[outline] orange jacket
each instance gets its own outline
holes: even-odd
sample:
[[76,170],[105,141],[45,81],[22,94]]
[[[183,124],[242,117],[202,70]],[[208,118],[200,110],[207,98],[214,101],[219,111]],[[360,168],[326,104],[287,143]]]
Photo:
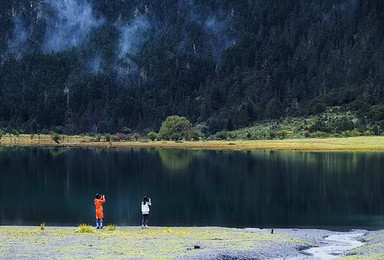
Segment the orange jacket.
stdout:
[[96,209],[96,217],[97,219],[101,219],[104,218],[103,212],[103,208],[102,204],[106,203],[105,202],[105,197],[100,198],[102,199],[95,199],[94,201]]

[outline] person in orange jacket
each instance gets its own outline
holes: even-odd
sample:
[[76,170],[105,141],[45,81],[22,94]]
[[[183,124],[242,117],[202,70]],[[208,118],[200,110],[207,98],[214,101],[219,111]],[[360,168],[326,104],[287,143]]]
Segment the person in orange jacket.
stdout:
[[106,200],[105,199],[105,195],[102,195],[96,194],[94,201],[94,202],[96,209],[96,225],[97,229],[102,229],[103,227],[103,219],[104,217],[103,212],[103,208],[102,204],[104,204]]

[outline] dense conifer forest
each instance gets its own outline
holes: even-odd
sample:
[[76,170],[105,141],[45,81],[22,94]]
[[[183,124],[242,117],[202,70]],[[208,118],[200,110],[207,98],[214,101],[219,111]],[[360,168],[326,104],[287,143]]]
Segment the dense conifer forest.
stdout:
[[232,130],[283,117],[302,117],[320,114],[336,106],[341,111],[350,111],[357,116],[359,126],[375,125],[376,130],[384,128],[384,1],[377,0],[162,0],[0,0],[0,128],[4,132],[37,133],[47,131],[56,131],[68,134],[87,133],[116,133],[128,128],[141,132],[158,131],[166,117],[172,115],[186,116],[194,125],[200,124],[210,134],[225,130]]

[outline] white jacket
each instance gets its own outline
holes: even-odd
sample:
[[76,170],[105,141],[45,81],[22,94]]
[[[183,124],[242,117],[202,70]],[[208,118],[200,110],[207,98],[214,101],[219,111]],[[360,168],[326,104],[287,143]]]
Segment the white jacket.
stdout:
[[151,206],[151,201],[147,202],[146,201],[145,206],[142,202],[141,204],[141,208],[142,214],[149,214],[150,210],[149,206]]

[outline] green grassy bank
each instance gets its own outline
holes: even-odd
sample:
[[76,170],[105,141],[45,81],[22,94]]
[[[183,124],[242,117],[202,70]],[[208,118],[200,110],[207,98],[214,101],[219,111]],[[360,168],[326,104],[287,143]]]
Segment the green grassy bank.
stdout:
[[0,259],[7,259],[122,259],[132,258],[145,259],[172,259],[176,257],[193,256],[210,251],[249,251],[285,244],[289,246],[306,245],[306,243],[284,233],[270,234],[269,230],[254,232],[248,232],[242,229],[214,228],[216,227],[204,228],[191,227],[183,228],[164,228],[156,227],[148,229],[141,229],[137,227],[118,227],[115,231],[101,230],[96,230],[92,233],[76,233],[76,228],[46,228],[42,230],[38,227],[15,227],[0,227]]
[[223,140],[219,141],[215,140],[209,141],[186,141],[182,142],[166,141],[116,141],[106,142],[105,140],[95,141],[93,137],[85,136],[72,136],[60,135],[59,142],[53,141],[50,135],[21,135],[17,136],[7,135],[0,138],[0,145],[9,146],[31,146],[80,147],[111,147],[122,148],[126,147],[139,148],[149,148],[153,147],[166,148],[209,149],[214,150],[283,150],[306,151],[384,151],[384,137],[380,136],[366,136],[343,138],[317,138],[295,139],[273,140],[243,140],[233,141]]

